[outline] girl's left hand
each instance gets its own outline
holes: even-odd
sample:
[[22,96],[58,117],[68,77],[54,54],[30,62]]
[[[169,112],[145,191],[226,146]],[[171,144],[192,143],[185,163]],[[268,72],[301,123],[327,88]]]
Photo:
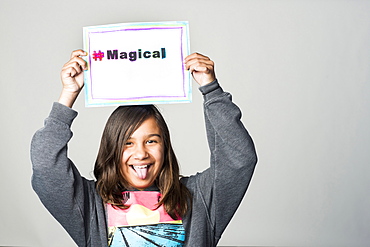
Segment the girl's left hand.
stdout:
[[193,53],[185,58],[184,62],[185,64],[185,68],[190,71],[195,81],[201,86],[207,85],[216,79],[214,68],[214,62],[208,57],[198,53]]

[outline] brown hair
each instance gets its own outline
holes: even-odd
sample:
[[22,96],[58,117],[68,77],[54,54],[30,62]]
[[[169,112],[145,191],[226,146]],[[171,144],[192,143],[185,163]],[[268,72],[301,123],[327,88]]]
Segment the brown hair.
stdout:
[[164,145],[164,161],[160,172],[155,182],[162,195],[157,207],[163,205],[167,213],[174,219],[184,216],[190,207],[191,203],[191,195],[187,188],[179,181],[179,166],[171,144],[169,131],[166,123],[163,117],[157,108],[153,105],[143,105],[141,106],[120,106],[112,113],[107,122],[104,130],[102,136],[99,150],[95,164],[94,173],[97,182],[96,186],[99,193],[105,203],[109,203],[120,208],[129,208],[124,203],[122,196],[122,192],[131,187],[121,174],[121,162],[124,145],[136,129],[147,119],[153,117],[160,129]]

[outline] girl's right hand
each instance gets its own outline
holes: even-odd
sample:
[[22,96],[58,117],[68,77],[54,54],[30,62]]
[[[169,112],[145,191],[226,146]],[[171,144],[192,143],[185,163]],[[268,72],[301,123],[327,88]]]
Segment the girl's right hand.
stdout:
[[61,95],[59,99],[59,103],[63,104],[69,107],[71,107],[78,96],[80,92],[83,87],[84,83],[83,71],[87,69],[87,62],[80,57],[88,55],[85,51],[81,50],[76,50],[72,52],[70,60],[63,66],[61,73],[61,78],[63,86]]

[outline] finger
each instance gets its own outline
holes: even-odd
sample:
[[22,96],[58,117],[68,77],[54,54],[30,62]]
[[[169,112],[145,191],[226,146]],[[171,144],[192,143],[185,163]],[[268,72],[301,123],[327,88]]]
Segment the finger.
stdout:
[[81,68],[82,70],[86,70],[87,68],[87,62],[83,59],[79,57],[74,57],[70,59],[63,67],[73,66],[77,66]]
[[192,59],[188,61],[185,65],[189,67],[193,65],[193,64],[197,64],[202,65],[200,64],[210,65],[214,65],[214,62],[212,60],[202,59]]
[[82,72],[83,70],[81,66],[76,62],[72,62],[74,63],[69,63],[65,65],[62,69],[62,72],[65,71],[72,69],[77,72],[74,74],[78,74]]
[[184,60],[185,63],[189,61],[190,60],[200,58],[198,59],[203,59],[210,60],[210,58],[202,54],[196,52],[186,57]]
[[207,67],[213,70],[214,64],[214,62],[210,60],[191,59],[188,63],[187,62],[185,66],[187,70],[199,70],[196,68]]
[[195,65],[197,64],[194,65],[189,68],[189,71],[192,75],[195,72],[202,72],[207,74],[212,72],[210,71],[213,71],[213,67],[208,65]]
[[82,56],[86,56],[87,54],[88,53],[82,50],[83,49],[80,49],[73,51],[71,54],[70,58]]
[[193,74],[195,72],[201,72],[206,74],[210,74],[213,73],[214,69],[213,71],[213,66],[211,65],[204,65],[206,64],[199,65],[196,64],[192,65],[189,69],[190,73]]
[[210,63],[196,62],[198,63],[194,63],[190,65],[189,65],[188,69],[192,75],[195,72],[202,72],[208,74],[214,71],[213,64],[214,63]]
[[186,58],[186,60],[184,62],[186,67],[188,68],[192,65],[196,63],[200,63],[213,64],[213,63],[214,62],[207,57],[202,55],[200,57],[199,54],[193,54]]
[[[70,71],[67,69],[73,69],[74,72],[70,74],[72,77],[77,75],[83,72],[83,70],[86,70],[87,68],[86,62],[83,60],[77,59],[74,61],[70,61],[64,65],[62,69],[62,73],[63,73],[67,70]],[[82,62],[82,66],[81,64]]]
[[64,69],[63,69],[61,74],[62,78],[70,78],[70,77],[72,78],[79,74],[81,72],[77,71],[74,67],[68,67]]

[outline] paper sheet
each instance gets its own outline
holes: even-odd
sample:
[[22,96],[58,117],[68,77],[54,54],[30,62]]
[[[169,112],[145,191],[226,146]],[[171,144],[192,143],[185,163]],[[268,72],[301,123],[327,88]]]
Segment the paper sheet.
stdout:
[[178,103],[191,102],[191,85],[190,76],[184,67],[183,60],[189,53],[188,22],[175,22],[137,23],[127,23],[88,27],[84,27],[84,50],[88,52],[87,61],[90,69],[85,72],[85,106],[90,106],[146,104]]

